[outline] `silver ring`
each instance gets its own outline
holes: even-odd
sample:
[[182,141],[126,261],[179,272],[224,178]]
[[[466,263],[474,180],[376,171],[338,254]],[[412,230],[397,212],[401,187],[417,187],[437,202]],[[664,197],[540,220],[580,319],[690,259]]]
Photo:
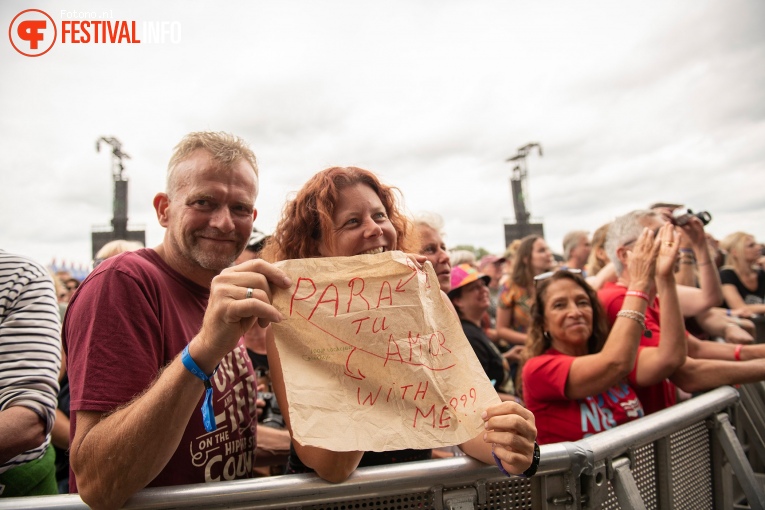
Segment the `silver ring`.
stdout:
[[247,288],[245,299],[249,299],[252,297],[253,293],[253,289],[251,288]]

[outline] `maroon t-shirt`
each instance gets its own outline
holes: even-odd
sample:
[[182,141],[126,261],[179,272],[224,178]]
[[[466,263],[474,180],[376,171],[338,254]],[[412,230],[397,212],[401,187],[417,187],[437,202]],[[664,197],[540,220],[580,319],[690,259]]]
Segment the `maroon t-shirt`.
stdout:
[[[629,376],[629,380],[640,400],[647,415],[674,405],[676,401],[676,388],[674,384],[666,379],[656,385],[648,386],[639,386],[636,381],[636,371],[638,362],[636,359],[636,364]],[[614,324],[618,313],[621,309],[626,296],[627,288],[608,281],[598,292],[598,298],[606,311],[610,327]],[[652,306],[647,307],[645,324],[649,333],[642,336],[640,342],[641,347],[658,347],[660,340],[660,327],[658,303],[657,298]]]
[[[62,334],[67,355],[71,397],[71,437],[75,436],[77,411],[111,411],[134,398],[152,384],[161,368],[173,360],[200,330],[210,291],[187,279],[171,268],[151,248],[112,257],[101,264],[81,285],[68,307]],[[166,466],[148,486],[166,486],[251,477],[255,448],[256,414],[256,378],[244,345],[240,345],[225,356],[213,378],[213,403],[217,430],[208,434],[204,429],[201,410],[202,396],[197,404],[176,451]],[[70,490],[78,491],[74,474],[70,472]]]

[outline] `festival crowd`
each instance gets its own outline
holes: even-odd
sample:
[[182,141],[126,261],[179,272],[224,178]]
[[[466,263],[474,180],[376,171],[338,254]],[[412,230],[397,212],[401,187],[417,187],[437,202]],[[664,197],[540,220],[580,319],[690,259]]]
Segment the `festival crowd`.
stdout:
[[[226,133],[196,132],[183,137],[169,161],[165,189],[152,200],[165,239],[155,248],[117,239],[97,253],[91,273],[82,281],[63,271],[55,273],[24,256],[0,250],[0,484],[0,498],[75,492],[92,508],[119,508],[139,489],[312,471],[329,482],[343,482],[359,467],[464,455],[495,466],[506,476],[533,476],[539,464],[539,444],[575,441],[666,408],[714,387],[765,380],[765,344],[755,342],[758,322],[765,311],[765,251],[750,233],[734,232],[719,241],[704,230],[710,215],[692,213],[678,204],[658,203],[611,218],[591,234],[585,229],[567,233],[557,256],[542,236],[532,235],[513,241],[502,254],[487,254],[477,259],[473,251],[447,250],[444,221],[436,211],[407,215],[399,192],[366,169],[336,166],[318,172],[287,202],[274,232],[268,235],[254,228],[260,184],[256,156],[243,139]],[[273,263],[284,260],[377,254],[396,250],[405,252],[414,265],[435,272],[444,306],[458,321],[484,372],[474,376],[489,379],[500,402],[481,410],[485,431],[457,446],[418,450],[337,452],[293,441],[289,403],[273,324],[285,319],[271,302],[274,288],[289,289],[292,280]],[[225,432],[228,448],[213,445],[212,432]]]

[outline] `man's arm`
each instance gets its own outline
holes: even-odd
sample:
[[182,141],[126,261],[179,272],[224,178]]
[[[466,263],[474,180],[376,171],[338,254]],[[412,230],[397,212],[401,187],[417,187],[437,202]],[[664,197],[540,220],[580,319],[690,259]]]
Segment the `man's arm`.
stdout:
[[[684,234],[681,239],[682,244],[686,239],[693,252],[693,259],[698,270],[699,286],[701,292],[692,298],[687,292],[684,297],[680,298],[684,316],[693,316],[712,307],[720,306],[723,300],[719,272],[711,257],[704,230],[703,224],[697,217],[693,217],[686,224],[680,227]],[[693,264],[681,264],[680,268],[688,268],[692,274]],[[678,283],[683,283],[692,287],[695,282],[682,281],[678,278]],[[688,260],[680,260],[685,263]]]
[[46,440],[45,421],[31,409],[15,405],[0,412],[0,437],[4,439],[0,443],[0,465],[22,453],[40,446]]
[[754,332],[754,324],[750,321],[736,317],[728,317],[722,308],[713,308],[696,316],[695,319],[704,331],[711,336],[724,338],[727,343],[752,343],[754,339],[751,333],[744,328],[751,327],[751,332]]
[[0,388],[0,465],[19,455],[42,446],[54,424],[58,387],[57,377],[60,369],[60,322],[53,283],[43,268],[37,264],[21,257],[2,253],[3,266],[0,275],[0,296],[4,305],[0,313],[0,373],[5,381]]
[[[90,411],[76,411],[76,432],[72,442],[70,460],[83,501],[95,508],[116,508],[122,506],[131,495],[146,486],[165,466],[175,451],[204,389],[202,381],[188,371],[178,355],[160,374],[148,390],[125,406],[110,414]],[[208,305],[200,332],[189,344],[189,354],[204,373],[211,374],[221,359],[234,348],[239,338],[257,321],[263,326],[281,320],[281,315],[270,304],[269,282],[287,288],[290,282],[284,273],[262,260],[251,260],[223,272],[213,279]],[[246,298],[247,288],[255,289],[251,300]]]
[[669,379],[681,389],[689,393],[711,389],[724,385],[750,383],[765,380],[765,359],[756,359],[748,361],[728,361],[716,359],[694,359],[689,357],[684,365]]

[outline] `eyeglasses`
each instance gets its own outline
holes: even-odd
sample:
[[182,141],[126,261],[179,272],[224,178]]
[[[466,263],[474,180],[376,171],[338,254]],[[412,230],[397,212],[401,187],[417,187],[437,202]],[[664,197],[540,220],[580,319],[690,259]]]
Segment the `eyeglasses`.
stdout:
[[540,282],[550,278],[558,271],[564,271],[568,272],[572,274],[576,274],[581,275],[583,270],[575,268],[567,268],[563,267],[555,270],[542,273],[534,277],[535,286]]

